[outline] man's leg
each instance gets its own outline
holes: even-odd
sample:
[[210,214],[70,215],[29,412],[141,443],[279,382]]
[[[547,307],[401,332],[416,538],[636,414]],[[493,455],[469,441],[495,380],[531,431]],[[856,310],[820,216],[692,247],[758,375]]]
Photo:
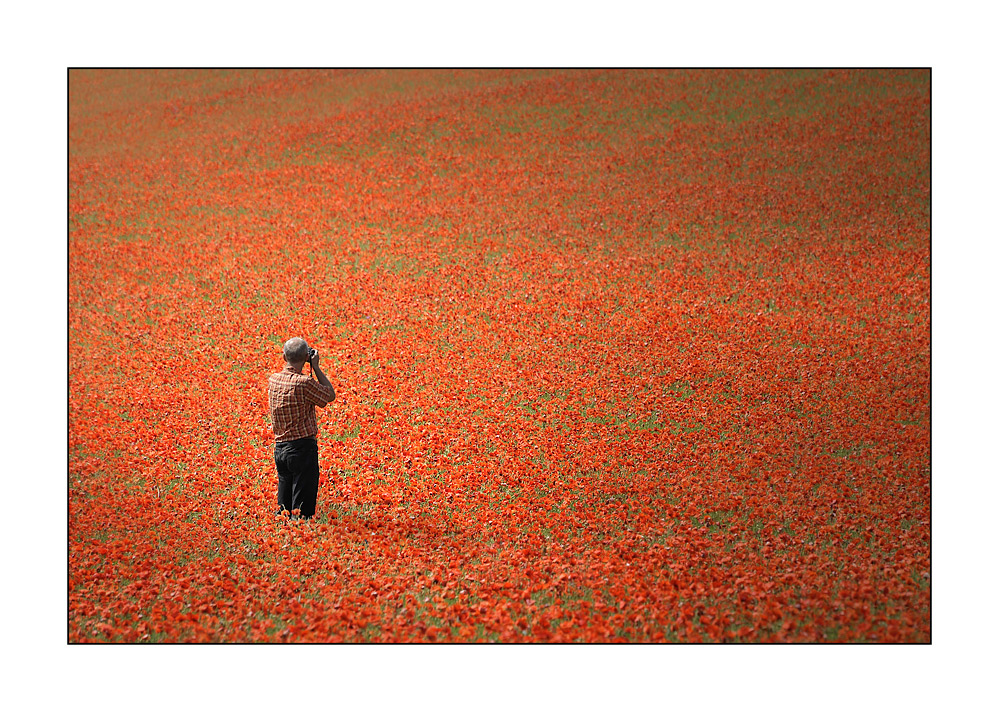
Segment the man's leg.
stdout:
[[293,488],[294,476],[289,459],[290,450],[289,446],[283,443],[277,443],[275,446],[275,460],[278,478],[278,486],[277,491],[278,505],[281,510],[291,511],[293,507]]
[[300,517],[311,518],[315,512],[318,488],[319,473],[317,440],[307,439],[295,443],[295,450],[293,468],[295,476],[293,481],[292,498],[294,508],[299,509]]
[[313,440],[303,454],[302,490],[301,515],[306,518],[310,518],[314,516],[316,510],[320,472],[318,458],[318,441]]

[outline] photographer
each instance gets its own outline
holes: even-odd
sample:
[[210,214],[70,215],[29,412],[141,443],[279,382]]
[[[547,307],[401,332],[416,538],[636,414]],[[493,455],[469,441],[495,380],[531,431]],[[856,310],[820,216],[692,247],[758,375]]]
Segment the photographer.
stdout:
[[[319,480],[318,445],[317,440],[318,430],[315,407],[324,407],[335,399],[336,392],[319,366],[319,354],[302,339],[295,337],[285,343],[283,349],[285,368],[269,377],[268,390],[269,407],[275,440],[275,460],[278,477],[278,497],[279,511],[299,512],[291,518],[310,519],[315,513]],[[317,380],[303,374],[303,368],[306,362],[310,363],[312,373]]]

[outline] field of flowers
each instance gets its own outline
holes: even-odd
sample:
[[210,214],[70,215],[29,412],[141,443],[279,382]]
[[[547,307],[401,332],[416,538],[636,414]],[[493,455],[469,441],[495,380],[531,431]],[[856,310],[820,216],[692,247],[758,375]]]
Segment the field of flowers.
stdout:
[[[69,71],[68,337],[68,637],[71,642],[770,642],[930,642],[930,96],[928,71],[375,70]],[[321,478],[317,519],[304,524],[275,516],[276,480],[266,398],[267,375],[282,368],[281,343],[296,334],[317,348],[339,398],[319,413]]]

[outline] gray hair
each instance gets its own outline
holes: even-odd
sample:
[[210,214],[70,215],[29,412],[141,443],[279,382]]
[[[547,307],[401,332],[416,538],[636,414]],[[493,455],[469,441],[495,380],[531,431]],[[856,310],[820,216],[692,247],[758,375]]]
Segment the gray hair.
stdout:
[[308,361],[309,351],[309,347],[305,340],[299,337],[294,337],[285,342],[283,349],[284,360],[289,363],[303,363]]

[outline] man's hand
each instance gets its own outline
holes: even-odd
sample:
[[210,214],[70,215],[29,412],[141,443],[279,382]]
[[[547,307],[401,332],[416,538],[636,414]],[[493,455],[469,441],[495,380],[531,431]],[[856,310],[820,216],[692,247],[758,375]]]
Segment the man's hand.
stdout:
[[310,357],[309,362],[313,369],[317,368],[319,364],[320,359],[319,355],[318,350],[314,349],[310,349]]

